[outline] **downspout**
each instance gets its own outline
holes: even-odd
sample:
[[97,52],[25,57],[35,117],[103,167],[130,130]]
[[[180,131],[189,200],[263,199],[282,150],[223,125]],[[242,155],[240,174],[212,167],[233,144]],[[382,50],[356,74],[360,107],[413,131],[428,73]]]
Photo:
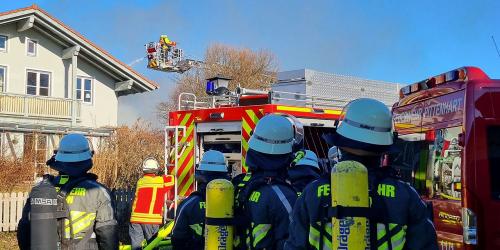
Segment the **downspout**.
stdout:
[[78,62],[79,46],[73,53],[71,60],[72,69],[71,72],[72,85],[71,83],[72,89],[72,100],[71,123],[71,127],[75,127],[76,126],[77,114],[77,103],[78,101],[76,97],[77,97],[77,74]]

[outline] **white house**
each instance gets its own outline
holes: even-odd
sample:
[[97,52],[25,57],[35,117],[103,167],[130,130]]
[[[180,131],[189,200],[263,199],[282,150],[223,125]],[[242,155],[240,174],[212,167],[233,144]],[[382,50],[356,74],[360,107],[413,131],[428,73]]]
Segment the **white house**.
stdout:
[[[29,7],[0,13],[0,151],[1,155],[20,157],[28,146],[36,152],[43,150],[46,156],[57,145],[60,135],[70,132],[84,133],[90,138],[102,138],[110,135],[117,124],[118,108],[118,97],[157,89],[158,85],[135,71],[125,64],[34,4]],[[45,159],[39,159],[40,163]]]

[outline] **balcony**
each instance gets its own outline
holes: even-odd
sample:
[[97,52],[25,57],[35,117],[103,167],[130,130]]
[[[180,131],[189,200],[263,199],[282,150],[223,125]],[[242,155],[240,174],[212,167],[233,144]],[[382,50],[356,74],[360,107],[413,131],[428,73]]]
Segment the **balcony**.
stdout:
[[[67,121],[71,121],[72,117],[72,104],[73,100],[69,99],[48,97],[25,95],[6,93],[0,93],[0,117],[5,116],[14,118],[17,117],[27,119],[60,120]],[[79,120],[81,111],[81,101],[75,101],[76,107],[76,119]]]

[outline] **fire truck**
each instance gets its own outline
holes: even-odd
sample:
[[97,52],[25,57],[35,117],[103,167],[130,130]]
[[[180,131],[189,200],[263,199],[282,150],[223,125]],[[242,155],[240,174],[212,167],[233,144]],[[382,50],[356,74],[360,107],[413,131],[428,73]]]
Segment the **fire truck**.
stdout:
[[[230,167],[232,176],[248,171],[245,160],[249,139],[257,123],[264,115],[272,113],[280,113],[292,115],[298,119],[304,126],[304,141],[306,149],[314,151],[320,160],[320,164],[326,165],[327,160],[328,144],[321,138],[324,133],[332,132],[341,112],[343,107],[351,100],[369,95],[387,96],[391,106],[397,99],[397,91],[394,84],[330,74],[308,70],[293,71],[285,72],[286,78],[280,80],[268,91],[237,88],[235,92],[228,91],[229,78],[219,77],[208,79],[206,92],[210,96],[201,98],[191,93],[181,93],[178,98],[177,110],[169,113],[169,124],[165,129],[165,159],[167,172],[175,175],[175,203],[181,200],[195,190],[194,171],[204,151],[217,150],[224,154]],[[316,91],[322,87],[324,96],[311,95],[305,89],[312,89]],[[345,88],[335,88],[343,84]]]
[[490,79],[481,69],[474,67],[462,67],[404,87],[400,91],[400,100],[393,107],[394,126],[399,135],[398,145],[401,150],[393,159],[393,165],[410,172],[408,179],[426,201],[437,231],[439,245],[441,249],[500,249],[500,95],[500,80]]

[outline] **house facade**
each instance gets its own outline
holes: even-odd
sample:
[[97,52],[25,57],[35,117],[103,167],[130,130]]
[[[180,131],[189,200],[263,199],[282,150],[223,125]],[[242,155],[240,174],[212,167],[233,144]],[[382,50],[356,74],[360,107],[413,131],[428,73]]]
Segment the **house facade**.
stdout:
[[[20,158],[29,148],[37,153],[42,150],[47,157],[57,145],[61,135],[71,132],[83,133],[93,142],[97,143],[99,139],[111,135],[118,119],[118,100],[120,96],[156,90],[159,86],[138,73],[45,11],[34,5],[26,8],[0,13],[0,149],[0,156],[6,156]],[[45,159],[39,159],[40,163]]]

